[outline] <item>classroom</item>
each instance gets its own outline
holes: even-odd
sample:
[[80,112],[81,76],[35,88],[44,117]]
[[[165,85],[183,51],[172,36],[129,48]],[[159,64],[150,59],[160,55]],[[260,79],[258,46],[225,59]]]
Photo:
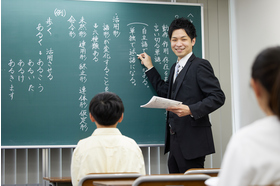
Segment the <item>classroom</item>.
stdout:
[[[122,68],[118,66],[105,66],[105,70],[90,73],[90,69],[100,68],[100,61],[107,57],[108,61],[113,61],[114,51],[114,46],[121,51],[122,59],[129,61],[132,56],[131,51],[135,52],[136,47],[130,39],[133,35],[133,30],[124,31],[118,23],[127,22],[126,28],[135,25],[147,26],[152,24],[161,26],[170,23],[174,16],[189,16],[200,30],[199,35],[200,39],[193,52],[210,61],[217,77],[226,96],[225,104],[210,115],[216,153],[206,157],[205,168],[219,168],[230,137],[241,128],[264,115],[257,105],[250,84],[250,69],[255,56],[266,47],[280,45],[280,26],[278,22],[280,1],[276,0],[149,0],[97,1],[93,0],[77,1],[59,0],[55,1],[31,0],[14,0],[12,7],[7,0],[2,0],[1,23],[1,155],[1,186],[20,185],[46,186],[51,183],[42,177],[70,177],[71,156],[78,140],[91,134],[94,128],[91,123],[85,120],[84,109],[91,97],[89,87],[82,87],[82,83],[91,82],[99,89],[92,92],[108,91],[114,91],[127,99],[125,114],[129,121],[138,116],[129,113],[133,111],[145,117],[137,117],[135,124],[138,128],[120,126],[123,132],[136,140],[142,150],[147,174],[168,174],[167,162],[168,154],[164,155],[164,131],[165,113],[161,110],[150,111],[139,107],[144,104],[156,93],[149,87],[147,80],[141,74],[136,78],[134,69],[140,67],[128,64],[125,68],[125,73],[114,73],[114,69]],[[107,35],[110,39],[103,51],[94,51],[94,34],[106,37],[106,23],[113,21],[116,26],[112,35]],[[85,51],[84,43],[76,44],[76,48],[72,47],[74,42],[78,43],[86,34],[90,35],[89,43],[92,47],[87,56],[83,55]],[[89,18],[85,15],[97,6],[96,15],[109,11],[113,12],[112,17]],[[33,67],[32,58],[37,66],[36,77],[26,70],[27,66]],[[92,60],[91,68],[79,67],[79,61]],[[17,65],[16,77],[11,79],[12,72],[8,70]],[[57,26],[54,21],[64,20],[64,30]],[[119,45],[118,36],[127,42],[128,47]],[[68,90],[75,100],[72,104],[68,102],[71,97],[64,96]],[[64,75],[69,72],[78,75],[69,80]],[[158,7],[159,12],[146,13],[142,6],[147,8],[151,11]],[[35,107],[41,96],[45,98],[39,108]],[[169,61],[171,65],[175,59],[170,49]],[[68,65],[60,66],[54,63],[64,60]],[[139,125],[147,122],[154,123],[154,127]],[[83,35],[76,35],[75,29],[84,30]],[[121,88],[119,81],[130,80]],[[79,57],[74,64],[71,54]],[[36,59],[44,55],[45,67],[42,61]],[[157,14],[171,16],[167,20]],[[150,37],[147,33],[147,38],[153,38],[157,33],[151,33]],[[145,31],[141,31],[141,37],[146,38]],[[56,82],[56,78],[61,78],[65,82]],[[71,92],[71,85],[75,85],[75,92]],[[103,27],[102,32],[97,33],[98,27]],[[31,126],[19,125],[23,121]],[[166,69],[162,68],[161,74],[166,74]],[[56,57],[59,51],[64,57]],[[61,92],[51,89],[56,86]],[[17,108],[15,113],[11,113],[12,108]],[[13,125],[5,124],[10,122],[19,124]],[[76,4],[81,7],[74,11]],[[22,19],[18,20],[18,15],[22,15]],[[58,127],[50,123],[59,123]],[[170,8],[170,15],[165,10]],[[31,20],[23,20],[26,16]],[[76,118],[72,124],[72,116]],[[43,119],[44,114],[49,119]],[[98,57],[99,52],[103,57]],[[29,34],[33,40],[29,40]],[[46,92],[48,96],[42,96]],[[18,136],[24,136],[23,140]],[[33,115],[38,114],[40,118]],[[49,109],[52,114],[48,114]],[[78,130],[79,134],[74,133]]]

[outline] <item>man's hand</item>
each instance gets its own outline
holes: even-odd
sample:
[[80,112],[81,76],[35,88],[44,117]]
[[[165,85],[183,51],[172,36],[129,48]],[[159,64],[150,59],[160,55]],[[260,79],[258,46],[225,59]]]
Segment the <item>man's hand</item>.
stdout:
[[182,104],[182,105],[170,107],[169,107],[165,110],[172,112],[176,114],[180,117],[186,116],[188,115],[192,115],[191,111],[187,105]]
[[151,57],[145,53],[142,53],[138,55],[138,59],[142,60],[141,61],[142,66],[143,65],[148,69],[152,68],[153,66],[151,59]]

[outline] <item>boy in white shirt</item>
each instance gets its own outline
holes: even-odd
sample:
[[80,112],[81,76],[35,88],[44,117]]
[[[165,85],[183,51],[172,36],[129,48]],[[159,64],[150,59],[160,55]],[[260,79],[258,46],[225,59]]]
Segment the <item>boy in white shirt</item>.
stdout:
[[114,93],[108,92],[96,94],[91,101],[89,107],[89,113],[91,121],[96,123],[97,128],[90,137],[80,140],[72,156],[71,171],[71,177],[73,186],[77,186],[80,179],[90,173],[116,173],[131,172],[145,174],[145,166],[142,151],[134,140],[122,135],[117,126],[123,119],[124,107],[121,98]]

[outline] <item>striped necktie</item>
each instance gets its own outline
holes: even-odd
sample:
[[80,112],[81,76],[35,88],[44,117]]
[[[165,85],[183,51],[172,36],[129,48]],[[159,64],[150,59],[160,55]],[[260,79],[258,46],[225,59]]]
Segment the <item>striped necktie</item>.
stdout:
[[173,82],[175,82],[175,80],[179,73],[180,65],[178,62],[175,67],[175,71],[174,80]]

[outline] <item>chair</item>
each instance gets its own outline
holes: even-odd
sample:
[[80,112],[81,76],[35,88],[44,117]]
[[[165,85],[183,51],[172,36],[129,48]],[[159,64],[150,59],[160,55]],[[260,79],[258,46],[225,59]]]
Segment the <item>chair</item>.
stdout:
[[132,186],[165,186],[170,185],[191,186],[205,186],[204,182],[211,177],[208,175],[201,174],[191,175],[183,175],[185,174],[179,175],[174,175],[170,174],[168,175],[158,175],[142,176],[138,178],[133,182]]
[[118,180],[134,180],[139,177],[141,176],[141,174],[135,173],[103,173],[99,174],[89,174],[85,176],[79,181],[78,186],[93,186],[93,181],[101,181]]
[[212,177],[217,177],[220,170],[220,168],[210,168],[202,169],[204,168],[200,169],[198,168],[195,168],[187,170],[184,174],[186,175],[195,174],[204,174],[208,175]]

